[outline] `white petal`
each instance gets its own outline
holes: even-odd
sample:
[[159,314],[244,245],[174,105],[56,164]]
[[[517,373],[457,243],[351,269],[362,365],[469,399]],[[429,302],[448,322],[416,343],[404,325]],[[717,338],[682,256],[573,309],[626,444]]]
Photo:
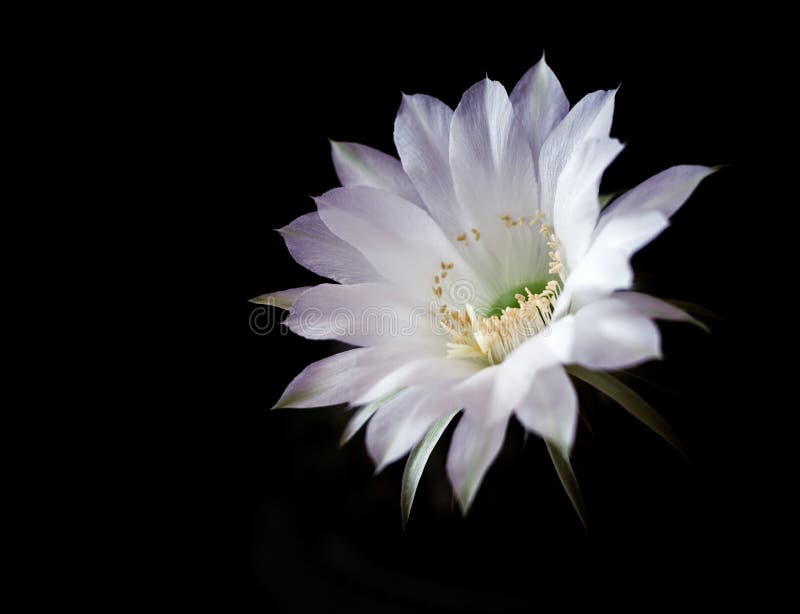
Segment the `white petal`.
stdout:
[[571,357],[573,362],[591,369],[608,370],[624,369],[639,364],[648,360],[661,358],[660,337],[658,329],[651,319],[643,315],[622,300],[612,297],[589,304],[575,315],[575,334]]
[[463,514],[467,512],[488,469],[502,447],[507,425],[506,419],[487,426],[471,415],[464,413],[454,433],[447,459],[447,471],[449,479],[460,504]]
[[386,344],[365,348],[359,348],[339,353],[309,365],[291,382],[275,407],[314,407],[346,403],[353,403],[378,381],[418,356],[421,350],[419,344],[411,343]]
[[442,338],[440,346],[421,346],[414,359],[408,361],[366,390],[355,402],[365,402],[388,394],[395,390],[416,385],[455,382],[466,379],[481,370],[481,365],[473,361],[449,359],[445,356],[444,345],[446,338]]
[[504,361],[501,366],[519,371],[519,379],[530,381],[536,372],[541,369],[567,362],[571,355],[571,348],[574,341],[574,318],[570,314],[553,321],[548,328],[526,341],[512,352]]
[[472,86],[463,96],[453,116],[450,144],[450,160],[455,190],[461,204],[470,217],[477,219],[495,217],[496,227],[502,227],[496,216],[507,214],[512,216],[529,215],[537,208],[538,190],[530,147],[505,90],[500,83],[486,79]]
[[527,392],[516,407],[515,412],[521,423],[528,429],[557,444],[560,449],[565,450],[571,449],[574,439],[578,412],[577,398],[574,388],[561,365],[539,371],[531,382]]
[[318,213],[314,212],[299,217],[289,224],[279,230],[293,258],[304,267],[322,276],[344,283],[357,283],[379,281],[382,279],[360,252],[332,233],[322,221]]
[[572,316],[568,316],[554,323],[544,332],[531,338],[509,355],[501,364],[483,368],[452,386],[448,394],[455,407],[464,409],[466,413],[485,423],[505,422],[527,393],[538,373],[548,368],[566,361],[572,356],[571,347],[574,334]]
[[420,204],[420,200],[411,181],[404,171],[399,160],[378,150],[361,144],[331,141],[331,149],[334,165],[338,176],[343,186],[365,186],[385,190],[396,194],[413,203]]
[[[600,224],[595,232],[592,245],[619,250],[629,257],[648,243],[670,225],[668,218],[659,210],[644,211],[601,219]],[[587,258],[591,257],[587,253]]]
[[602,138],[588,140],[576,147],[558,179],[555,197],[553,219],[555,231],[563,246],[562,257],[566,257],[567,264],[570,269],[575,267],[588,248],[600,212],[598,195],[600,182],[603,172],[624,147],[617,139]]
[[294,333],[310,339],[336,339],[353,345],[366,346],[400,340],[410,340],[426,334],[431,335],[429,319],[425,308],[415,308],[397,288],[383,283],[370,283],[350,285],[322,284],[303,293],[295,302],[290,314],[285,323]]
[[616,290],[630,288],[633,282],[633,273],[629,259],[629,255],[620,250],[607,247],[603,245],[594,245],[580,261],[574,270],[570,273],[555,309],[554,317],[558,318],[570,311],[574,312],[594,301],[609,296]]
[[439,418],[450,411],[441,395],[435,393],[436,389],[426,387],[407,389],[381,406],[368,424],[366,439],[368,452],[376,465],[376,472],[403,456],[420,440],[431,425]]
[[405,172],[409,176],[428,211],[450,237],[464,231],[464,222],[455,194],[450,170],[449,153],[450,128],[453,112],[447,105],[435,98],[424,95],[404,95],[394,126],[394,140]]
[[313,286],[307,286],[277,291],[261,295],[249,300],[253,303],[264,305],[275,306],[287,310],[291,309],[296,299],[307,290]]
[[662,320],[685,322],[694,324],[702,328],[708,332],[708,327],[682,309],[670,303],[653,296],[636,292],[629,291],[616,293],[613,297],[623,301],[640,313],[649,317]]
[[484,423],[491,423],[499,421],[506,421],[512,412],[515,404],[522,392],[516,384],[516,380],[505,376],[501,366],[491,366],[482,369],[452,387],[449,394],[454,407],[461,408]]
[[346,402],[351,399],[352,388],[348,385],[358,359],[368,350],[363,348],[359,348],[339,353],[316,362],[306,367],[299,375],[294,378],[273,408],[293,407],[300,408],[333,405]]
[[358,249],[383,277],[402,288],[415,300],[430,301],[433,297],[434,276],[439,273],[441,261],[455,263],[447,283],[463,280],[478,281],[478,277],[473,274],[456,249],[426,212],[393,194],[365,187],[335,188],[317,199],[321,218],[334,233]]
[[598,91],[587,95],[572,108],[566,116],[553,130],[542,146],[539,156],[539,170],[542,194],[541,207],[549,219],[553,219],[553,206],[558,180],[563,170],[576,150],[588,140],[606,138],[609,134],[613,117],[615,90],[611,91]]
[[534,161],[538,168],[538,161],[539,153],[544,142],[554,128],[566,115],[569,110],[569,103],[557,78],[545,61],[544,56],[539,62],[526,72],[515,87],[510,96],[516,115],[520,120],[531,145]]
[[658,211],[667,217],[671,217],[683,204],[703,179],[713,173],[715,169],[703,166],[687,165],[681,165],[667,169],[645,181],[616,199],[604,213],[602,223],[618,216],[628,215],[648,211]]

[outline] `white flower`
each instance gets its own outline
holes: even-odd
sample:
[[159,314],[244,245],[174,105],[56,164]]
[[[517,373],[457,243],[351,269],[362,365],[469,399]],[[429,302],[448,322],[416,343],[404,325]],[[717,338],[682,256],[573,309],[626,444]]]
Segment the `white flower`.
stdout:
[[293,257],[305,267],[338,283],[273,293],[259,299],[290,308],[286,326],[310,339],[337,339],[357,347],[312,364],[293,380],[275,407],[308,407],[347,403],[366,406],[354,415],[344,440],[368,420],[366,446],[379,469],[407,454],[419,442],[407,469],[407,508],[431,448],[454,414],[463,409],[448,452],[447,474],[464,512],[468,509],[485,473],[500,449],[512,413],[529,430],[546,439],[565,483],[571,479],[566,462],[576,431],[577,397],[564,365],[574,366],[574,374],[623,369],[661,356],[659,332],[652,318],[692,320],[686,313],[659,299],[628,291],[632,284],[631,256],[666,228],[670,218],[712,168],[676,165],[615,199],[602,213],[598,189],[602,174],[624,146],[609,136],[616,90],[592,92],[571,109],[558,80],[543,59],[523,76],[509,97],[502,84],[486,79],[469,88],[454,111],[441,101],[425,95],[403,96],[393,135],[400,160],[359,144],[333,143],[333,160],[342,185],[315,199],[319,211],[302,216],[280,231]]

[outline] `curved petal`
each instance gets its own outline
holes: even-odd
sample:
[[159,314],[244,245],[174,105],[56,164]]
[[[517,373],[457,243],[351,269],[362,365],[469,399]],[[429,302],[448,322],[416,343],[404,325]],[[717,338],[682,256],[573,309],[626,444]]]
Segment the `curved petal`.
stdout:
[[307,290],[313,286],[306,286],[277,291],[260,295],[249,300],[249,302],[262,305],[275,306],[282,309],[287,310],[291,309],[296,299]]
[[[470,268],[430,216],[423,210],[393,194],[365,187],[336,188],[316,199],[322,220],[338,236],[359,250],[383,277],[402,288],[416,301],[430,302],[434,297],[435,276],[439,273],[442,262],[454,263],[448,279],[439,283],[443,288],[443,297],[447,298],[449,285],[459,280],[478,280]],[[475,297],[477,303],[481,297]]]
[[463,96],[453,116],[450,143],[450,162],[455,190],[467,224],[455,238],[472,264],[481,271],[482,278],[495,282],[494,295],[531,279],[531,264],[543,274],[546,268],[546,253],[536,235],[536,230],[526,223],[516,224],[518,218],[530,218],[538,208],[538,188],[530,146],[502,84],[486,79],[472,86]]
[[662,320],[684,322],[694,324],[709,333],[708,327],[685,311],[677,306],[653,296],[636,292],[629,291],[616,293],[614,297],[621,300],[639,312],[649,317]]
[[294,333],[310,339],[336,339],[353,345],[367,346],[401,340],[418,340],[423,336],[432,334],[426,308],[414,308],[397,288],[384,283],[368,283],[351,285],[322,284],[308,290],[297,299],[285,323]]
[[356,283],[382,281],[381,277],[359,251],[332,233],[322,221],[318,213],[314,212],[299,217],[288,225],[278,230],[282,236],[292,257],[300,264],[315,273],[342,283]]
[[358,348],[339,353],[316,362],[308,366],[297,376],[293,379],[272,409],[288,407],[302,408],[327,406],[348,402],[352,397],[352,372],[359,358],[363,357],[368,350],[364,348]]
[[570,311],[575,312],[594,301],[607,297],[617,290],[630,288],[633,282],[633,271],[631,267],[629,255],[620,250],[607,247],[603,245],[594,245],[580,261],[573,271],[569,275],[555,309],[554,318],[559,318],[564,314]]
[[572,108],[566,116],[553,130],[542,146],[539,156],[539,169],[542,195],[541,208],[549,219],[553,219],[553,206],[559,177],[575,151],[587,141],[594,139],[601,139],[609,136],[612,121],[616,90],[594,92],[587,95]]
[[[378,381],[415,359],[426,350],[414,342],[397,344],[384,344],[366,348],[357,348],[342,352],[313,363],[305,368],[289,385],[274,408],[291,407],[300,408],[324,406],[345,403],[358,404],[358,400]],[[376,400],[380,397],[371,397],[370,401]]]
[[498,82],[484,79],[465,92],[453,116],[450,143],[450,160],[455,191],[462,206],[471,219],[509,214],[514,218],[521,215],[529,215],[537,209],[538,191],[530,146],[515,116],[513,107],[503,86]]
[[682,206],[703,179],[713,173],[715,169],[703,166],[691,165],[678,165],[670,168],[655,175],[619,197],[610,205],[601,218],[601,225],[606,223],[618,216],[625,216],[646,211],[657,211],[669,218]]
[[394,124],[394,139],[403,168],[411,180],[428,211],[450,237],[463,231],[465,226],[454,190],[449,161],[449,150],[450,128],[453,112],[448,106],[436,98],[425,95],[404,95]]
[[529,140],[533,155],[533,159],[538,173],[539,155],[542,145],[557,124],[565,117],[569,110],[569,103],[557,77],[547,64],[543,55],[542,59],[524,74],[510,95],[511,102]]
[[467,513],[487,471],[501,449],[507,427],[507,420],[500,421],[488,426],[466,412],[461,418],[454,432],[448,454],[446,467],[448,476],[463,513]]
[[481,365],[475,362],[464,360],[454,360],[446,357],[443,350],[445,339],[441,339],[442,345],[438,347],[432,346],[420,350],[414,358],[408,361],[378,381],[363,393],[355,402],[366,402],[390,393],[395,390],[406,387],[428,384],[442,384],[466,379],[481,370]]
[[430,387],[416,387],[407,389],[381,406],[368,424],[366,437],[367,449],[376,466],[376,472],[380,471],[387,465],[401,458],[420,440],[431,425],[450,410],[440,395],[435,394],[435,390]]
[[589,304],[575,315],[575,334],[570,361],[591,369],[606,370],[622,369],[637,365],[648,360],[661,358],[660,337],[658,329],[652,320],[634,309],[623,300],[612,297]]
[[[619,250],[629,257],[648,243],[669,226],[669,219],[660,211],[651,210],[638,212],[627,215],[614,216],[601,222],[596,231],[592,243],[593,247],[608,248]],[[587,254],[587,259],[591,256]]]
[[606,168],[623,149],[623,145],[615,139],[603,138],[588,140],[576,147],[562,171],[557,183],[554,203],[553,220],[555,231],[563,245],[563,252],[569,269],[574,268],[588,247],[600,213],[599,186],[602,175]]
[[516,407],[515,412],[521,423],[528,429],[553,442],[562,450],[570,450],[574,441],[578,412],[577,395],[562,365],[547,368],[537,373],[528,390]]
[[336,172],[343,186],[365,186],[388,191],[394,193],[415,204],[421,204],[417,193],[411,181],[404,171],[399,160],[376,149],[361,144],[331,141],[331,154]]
[[505,377],[500,365],[485,367],[453,386],[449,394],[453,407],[463,409],[476,419],[484,423],[493,423],[499,421],[506,421],[512,412],[514,405],[521,393],[515,385],[516,381],[509,377]]

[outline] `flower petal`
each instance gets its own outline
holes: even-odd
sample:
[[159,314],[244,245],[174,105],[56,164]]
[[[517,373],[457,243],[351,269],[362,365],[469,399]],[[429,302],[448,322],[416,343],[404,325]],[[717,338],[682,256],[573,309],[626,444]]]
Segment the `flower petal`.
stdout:
[[611,295],[615,290],[630,288],[633,282],[633,274],[629,257],[625,252],[602,245],[594,245],[585,255],[568,277],[554,313],[554,318],[559,318],[564,314],[570,311],[575,312],[592,302]]
[[357,362],[367,351],[364,347],[342,352],[313,363],[305,368],[299,375],[294,378],[272,409],[277,409],[287,407],[301,408],[334,405],[346,402],[351,399],[351,389],[348,384],[352,381],[351,374]]
[[304,267],[320,275],[342,283],[357,283],[379,281],[383,280],[360,252],[332,233],[322,221],[318,213],[314,212],[299,217],[288,225],[278,230],[284,239],[288,249],[294,259]]
[[[513,218],[522,215],[529,215],[537,208],[538,190],[531,150],[522,128],[515,116],[513,107],[503,86],[498,82],[484,79],[473,86],[464,94],[453,116],[450,143],[450,160],[455,191],[462,206],[470,219],[479,220],[509,214]],[[502,224],[494,223],[500,229]]]
[[459,411],[455,410],[438,419],[428,430],[421,441],[414,447],[410,454],[404,470],[401,488],[401,513],[404,529],[407,524],[417,488],[426,464],[434,448],[449,424]]
[[569,373],[593,386],[617,402],[627,411],[660,436],[688,459],[687,455],[675,433],[666,421],[645,401],[635,392],[618,379],[610,374],[588,370],[573,364],[568,369]]
[[441,346],[419,347],[417,356],[402,365],[382,379],[378,381],[355,400],[356,404],[377,398],[399,388],[408,387],[415,385],[443,383],[463,380],[480,371],[482,367],[478,363],[466,360],[454,360],[446,357]]
[[524,392],[525,388],[520,389],[517,373],[507,368],[503,369],[501,364],[482,369],[452,387],[450,397],[454,407],[462,408],[476,419],[484,423],[506,422],[519,398]]
[[340,142],[331,141],[331,150],[333,162],[338,176],[343,186],[365,186],[388,191],[398,195],[407,200],[416,204],[421,204],[419,197],[411,181],[404,171],[399,160],[376,149],[356,143]]
[[[302,371],[289,385],[274,408],[289,407],[304,408],[349,403],[357,404],[357,400],[378,381],[399,368],[404,364],[415,359],[424,350],[416,342],[388,343],[365,348],[357,348],[339,353],[311,364]],[[372,397],[368,401],[378,401],[379,397]]]
[[604,213],[601,223],[605,223],[614,217],[633,214],[645,211],[658,211],[668,218],[672,216],[685,202],[703,179],[713,173],[715,169],[703,166],[691,165],[678,165],[670,168],[655,175],[619,197],[612,203]]
[[622,300],[613,297],[591,303],[575,314],[575,332],[574,341],[571,351],[571,361],[591,369],[608,370],[624,369],[639,364],[648,360],[661,358],[660,337],[658,329],[651,319],[641,314]]
[[591,302],[608,296],[618,290],[628,290],[633,282],[633,273],[630,263],[630,257],[653,237],[669,225],[667,218],[659,211],[646,211],[634,215],[618,217],[607,224],[596,234],[589,249],[570,273],[556,308],[555,316],[558,317],[569,309],[576,311]]
[[428,211],[450,237],[464,231],[463,219],[454,190],[449,159],[449,149],[450,129],[453,112],[448,106],[436,98],[425,95],[404,95],[394,124],[394,139],[403,168],[411,180]]
[[[615,249],[620,251],[629,257],[647,244],[669,226],[669,219],[661,211],[652,210],[638,212],[627,215],[613,216],[609,218],[603,217],[594,234],[592,245]],[[590,252],[585,258],[591,258]]]
[[557,124],[565,117],[569,110],[569,103],[557,77],[546,63],[543,55],[542,59],[524,74],[510,95],[512,104],[529,140],[536,166],[538,172],[539,155],[542,145]]
[[561,365],[545,369],[537,373],[526,393],[516,407],[515,412],[521,423],[529,430],[556,444],[560,450],[570,451],[574,441],[578,412],[577,396],[571,382]]
[[614,101],[616,90],[594,92],[587,95],[572,108],[566,116],[552,131],[543,144],[539,156],[539,169],[542,196],[541,207],[549,219],[553,219],[553,207],[559,177],[576,150],[588,140],[608,138],[613,117]]
[[405,390],[382,406],[368,423],[366,439],[368,452],[376,465],[376,473],[381,471],[384,467],[405,455],[423,436],[433,423],[453,409],[445,403],[443,395],[436,393],[438,389],[429,387],[413,387]]
[[546,441],[546,445],[555,469],[565,491],[573,506],[576,511],[583,526],[587,529],[587,516],[585,506],[578,482],[571,465],[568,452],[559,448],[556,444]]
[[395,396],[401,392],[398,390],[363,406],[356,409],[353,413],[344,430],[340,439],[340,445],[347,443],[368,421],[380,407],[386,403]]
[[576,147],[562,171],[557,183],[554,203],[553,220],[555,231],[563,245],[567,265],[570,269],[575,267],[588,248],[600,213],[599,186],[602,175],[606,168],[623,149],[623,145],[615,139],[603,138],[588,140]]
[[463,513],[467,513],[487,471],[502,447],[507,427],[507,419],[489,425],[485,424],[472,415],[465,413],[461,418],[454,432],[447,459],[447,473]]
[[615,298],[620,299],[640,313],[652,318],[663,320],[685,322],[693,324],[701,328],[707,332],[710,332],[707,326],[682,309],[670,303],[650,295],[629,291],[615,294]]
[[[421,209],[393,194],[365,187],[336,188],[316,199],[322,220],[337,235],[359,250],[383,277],[403,289],[416,301],[430,302],[433,297],[434,275],[440,273],[440,262],[455,263],[447,283],[440,283],[447,291],[448,284],[460,280],[478,280],[456,249],[429,215]],[[476,305],[481,297],[473,297]]]
[[291,309],[297,298],[306,291],[312,288],[312,286],[306,286],[267,293],[251,299],[248,301],[256,304],[274,306],[287,310]]
[[294,333],[310,339],[336,339],[354,345],[367,346],[401,340],[410,340],[426,334],[432,334],[425,307],[414,308],[396,287],[381,283],[367,283],[350,285],[322,284],[308,290],[297,299],[285,323]]

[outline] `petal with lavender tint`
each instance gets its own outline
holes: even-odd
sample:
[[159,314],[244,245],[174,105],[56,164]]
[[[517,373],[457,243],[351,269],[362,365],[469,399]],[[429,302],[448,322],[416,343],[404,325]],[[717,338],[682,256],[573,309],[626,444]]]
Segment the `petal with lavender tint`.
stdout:
[[415,204],[422,204],[411,181],[404,171],[399,160],[376,149],[356,143],[339,142],[331,141],[331,149],[332,157],[337,174],[343,186],[365,186],[392,192]]
[[320,275],[342,283],[356,283],[381,281],[381,277],[359,251],[332,233],[322,221],[317,212],[301,215],[288,225],[278,230],[282,236],[292,257],[304,267]]
[[556,125],[560,123],[569,111],[569,103],[557,77],[546,63],[544,56],[539,62],[526,72],[515,87],[510,96],[511,102],[529,140],[533,155],[534,162],[538,169],[538,161],[541,147]]

